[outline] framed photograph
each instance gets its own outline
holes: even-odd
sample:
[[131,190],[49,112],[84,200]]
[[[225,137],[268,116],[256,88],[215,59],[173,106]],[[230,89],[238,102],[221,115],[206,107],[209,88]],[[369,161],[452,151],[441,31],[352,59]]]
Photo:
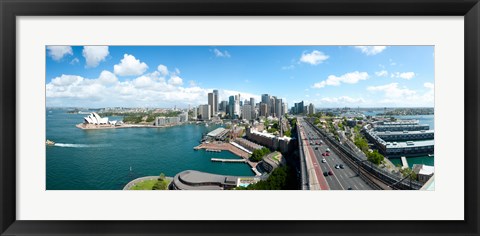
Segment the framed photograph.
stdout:
[[245,2],[189,1],[112,1],[95,3],[84,1],[49,2],[41,1],[2,1],[1,78],[1,235],[80,235],[288,234],[351,235],[355,234],[416,235],[431,234],[478,235],[478,96],[479,20],[480,6],[477,1],[391,1],[387,2],[345,1],[334,3],[326,1],[304,2],[282,1]]

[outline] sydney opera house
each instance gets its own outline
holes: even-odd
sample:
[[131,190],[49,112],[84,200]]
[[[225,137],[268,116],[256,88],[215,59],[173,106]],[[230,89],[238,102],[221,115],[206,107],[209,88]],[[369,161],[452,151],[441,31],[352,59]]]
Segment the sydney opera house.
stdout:
[[103,125],[116,125],[117,121],[109,121],[107,117],[102,118],[101,116],[94,112],[92,113],[91,113],[86,117],[84,117],[84,123],[86,124]]

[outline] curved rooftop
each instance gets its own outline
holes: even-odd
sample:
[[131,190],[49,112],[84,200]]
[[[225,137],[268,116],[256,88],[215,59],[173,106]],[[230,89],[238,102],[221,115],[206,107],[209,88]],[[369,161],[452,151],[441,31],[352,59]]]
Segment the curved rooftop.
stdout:
[[192,170],[187,170],[177,174],[173,179],[172,184],[172,188],[178,190],[221,190],[236,187],[238,177],[234,176],[227,176],[214,174]]

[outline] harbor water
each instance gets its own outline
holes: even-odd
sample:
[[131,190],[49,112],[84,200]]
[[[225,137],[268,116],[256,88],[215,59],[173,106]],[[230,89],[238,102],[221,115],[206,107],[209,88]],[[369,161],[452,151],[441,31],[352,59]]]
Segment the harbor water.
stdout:
[[[84,130],[75,127],[75,125],[82,122],[85,114],[68,114],[65,110],[59,109],[47,110],[46,117],[46,139],[56,142],[54,146],[46,146],[46,184],[47,190],[121,190],[125,184],[138,177],[157,175],[163,173],[167,176],[172,176],[184,170],[195,170],[226,175],[255,176],[248,164],[241,163],[227,163],[211,162],[210,158],[239,159],[235,155],[227,151],[217,152],[196,151],[192,148],[198,145],[202,135],[211,131],[219,126],[210,125],[210,126],[190,124],[164,128],[136,128]],[[122,117],[110,117],[111,121]]]

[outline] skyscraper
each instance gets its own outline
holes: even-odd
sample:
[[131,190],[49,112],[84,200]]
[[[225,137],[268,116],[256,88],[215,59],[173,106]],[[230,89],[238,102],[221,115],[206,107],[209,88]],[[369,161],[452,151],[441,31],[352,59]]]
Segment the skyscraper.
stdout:
[[304,102],[302,101],[298,103],[295,103],[294,109],[295,108],[294,114],[303,114],[304,112]]
[[228,113],[232,119],[234,118],[235,100],[235,95],[234,97],[233,95],[229,97],[229,104],[228,104],[229,106]]
[[211,109],[210,105],[206,104],[204,105],[200,105],[199,108],[199,112],[202,120],[210,120],[211,118],[211,112],[210,114]]
[[270,98],[269,107],[269,115],[271,116],[275,116],[275,115],[276,107],[275,109],[276,102],[276,98],[275,96],[271,96]]
[[213,109],[214,113],[212,113],[212,115],[218,113],[219,109],[218,107],[219,101],[220,100],[218,90],[213,90],[214,101],[213,102],[214,107]]
[[244,105],[242,108],[242,119],[248,120],[248,121],[252,120],[251,113],[251,105]]
[[315,108],[313,104],[311,102],[308,107],[308,114],[314,114],[315,112]]
[[266,103],[261,102],[260,105],[259,109],[260,111],[260,116],[267,117],[268,115],[268,107]]
[[213,114],[214,112],[214,93],[208,93],[208,105],[210,105],[210,114]]
[[255,106],[255,100],[252,96],[250,99],[251,111],[251,115],[252,119],[256,119]]
[[193,107],[192,112],[193,113],[192,116],[193,120],[196,120],[198,115],[197,114],[197,108],[195,107]]
[[281,117],[282,115],[282,107],[283,109],[282,103],[282,99],[276,99],[275,102],[275,117]]

